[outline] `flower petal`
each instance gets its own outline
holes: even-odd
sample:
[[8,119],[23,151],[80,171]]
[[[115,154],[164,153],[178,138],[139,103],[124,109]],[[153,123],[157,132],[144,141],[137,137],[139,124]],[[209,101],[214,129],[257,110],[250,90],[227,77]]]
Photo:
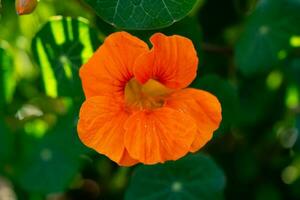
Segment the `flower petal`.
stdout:
[[124,126],[125,122],[129,115],[124,109],[123,106],[122,100],[116,97],[108,96],[98,96],[96,97],[92,97],[86,100],[82,106],[80,111],[80,115],[77,129],[81,140],[85,145],[94,149],[98,152],[107,156],[112,160],[120,164],[125,165],[131,165],[136,163],[135,160],[130,158],[125,148],[124,143],[124,132],[125,134]]
[[197,131],[195,121],[188,115],[169,108],[159,108],[151,111],[139,111],[130,116],[125,125],[125,146],[131,156],[136,159],[145,164],[149,164],[162,163],[168,160],[176,160],[188,153]]
[[86,97],[96,96],[114,92],[123,93],[124,86],[128,80],[132,79],[133,73],[133,64],[139,55],[148,51],[148,47],[147,44],[135,37],[125,32],[118,32],[114,33],[107,37],[102,45],[93,55],[88,62],[81,67],[80,72],[80,76],[82,80],[83,87]]
[[205,91],[188,88],[189,89],[184,89],[176,92],[169,96],[165,103],[165,106],[181,111],[188,114],[196,120],[198,128],[198,133],[196,138],[193,143],[190,151],[194,152],[198,150],[208,142],[212,137],[213,132],[219,127],[222,118],[221,111],[221,106],[217,98],[213,95]]
[[138,163],[138,161],[132,158],[129,154],[126,148],[125,151],[124,151],[122,156],[119,162],[117,163],[121,166],[125,166],[129,167],[134,165]]
[[150,79],[155,79],[170,88],[175,89],[179,89],[187,87],[194,79],[196,75],[198,60],[197,54],[192,42],[187,38],[180,36],[176,35],[172,36],[166,36],[160,33],[158,33],[153,35],[150,39],[154,47],[149,52],[145,53],[138,58],[135,63],[134,69],[134,73],[135,77],[140,83],[144,84]]

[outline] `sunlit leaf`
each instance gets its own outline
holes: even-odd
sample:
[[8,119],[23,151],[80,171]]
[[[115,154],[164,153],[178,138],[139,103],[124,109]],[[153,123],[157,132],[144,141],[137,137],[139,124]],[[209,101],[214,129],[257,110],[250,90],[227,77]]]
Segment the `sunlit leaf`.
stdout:
[[250,75],[259,72],[264,72],[280,64],[280,61],[286,57],[287,51],[291,48],[290,43],[290,39],[292,36],[300,33],[299,20],[300,22],[300,15],[299,11],[300,7],[300,2],[292,0],[264,0],[259,3],[256,9],[247,22],[246,27],[235,49],[235,60],[238,67],[244,74]]
[[79,68],[92,54],[99,45],[100,43],[97,32],[89,26],[87,20],[81,18],[77,19],[73,19],[69,17],[54,17],[42,27],[42,28],[36,35],[32,43],[32,48],[34,56],[40,68],[46,94],[52,97],[63,96],[72,96],[76,97],[81,96],[81,83],[79,77]]
[[4,44],[2,48],[1,43],[0,45],[0,108],[5,104],[11,102],[15,90],[16,82],[16,74],[15,67],[12,56],[9,53],[9,52],[8,48],[4,48]]
[[225,184],[225,178],[223,173],[210,157],[200,154],[196,155],[190,155],[175,162],[173,161],[161,164],[150,166],[138,166],[133,173],[133,175],[128,190],[127,189],[125,200],[131,200],[146,199],[151,200],[164,199],[189,200],[202,199],[200,200],[222,199],[222,195]]
[[91,0],[85,0],[96,12],[102,18],[109,23],[115,26],[120,28],[133,29],[152,29],[164,27],[170,25],[186,16],[190,12],[197,1],[198,0],[97,0],[99,1]]

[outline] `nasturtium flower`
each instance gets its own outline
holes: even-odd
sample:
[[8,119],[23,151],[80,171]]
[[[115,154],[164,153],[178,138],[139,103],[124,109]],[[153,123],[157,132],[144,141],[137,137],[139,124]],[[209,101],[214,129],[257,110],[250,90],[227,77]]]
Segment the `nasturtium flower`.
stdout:
[[205,145],[212,137],[213,133],[219,126],[221,119],[221,105],[216,97],[206,91],[189,88],[185,88],[196,78],[198,62],[198,57],[192,42],[187,38],[177,35],[169,36],[159,33],[154,34],[150,40],[153,46],[151,49],[142,41],[126,32],[117,32],[108,36],[102,45],[79,71],[86,99],[81,108],[78,125],[79,136],[84,144],[105,155],[120,165],[129,166],[139,163],[150,164],[162,163],[169,160],[176,160],[191,152],[195,152]]

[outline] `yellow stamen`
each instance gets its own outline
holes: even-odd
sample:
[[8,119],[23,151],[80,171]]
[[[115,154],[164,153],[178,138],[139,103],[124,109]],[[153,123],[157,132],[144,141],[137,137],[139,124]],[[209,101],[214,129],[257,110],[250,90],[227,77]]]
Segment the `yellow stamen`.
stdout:
[[153,109],[158,108],[163,106],[165,98],[168,94],[172,93],[173,90],[168,88],[159,82],[153,79],[151,79],[144,84],[143,85],[138,82],[135,78],[133,78],[126,84],[125,91],[125,99],[127,106],[128,106],[135,109]]

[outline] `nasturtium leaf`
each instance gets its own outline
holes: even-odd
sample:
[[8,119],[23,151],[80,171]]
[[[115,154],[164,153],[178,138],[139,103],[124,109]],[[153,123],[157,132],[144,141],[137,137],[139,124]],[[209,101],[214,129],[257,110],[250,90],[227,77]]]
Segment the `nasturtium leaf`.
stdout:
[[221,127],[217,130],[219,131],[223,131],[228,128],[236,122],[238,113],[239,104],[237,91],[232,84],[224,79],[223,79],[216,75],[205,75],[207,76],[199,77],[195,80],[191,86],[192,87],[199,89],[205,90],[212,93],[213,94],[218,98],[221,104],[222,108],[222,118]]
[[300,33],[300,28],[299,24],[300,18],[300,2],[293,0],[264,0],[259,2],[256,9],[250,17],[247,23],[244,31],[235,49],[235,61],[239,69],[246,75],[250,75],[261,72],[265,72],[275,66],[278,66],[285,57],[291,47],[290,42],[291,37]]
[[31,162],[31,167],[28,163],[28,168],[25,168],[24,174],[21,175],[20,179],[20,183],[24,189],[29,191],[41,193],[46,194],[56,192],[60,192],[64,190],[70,183],[78,171],[80,164],[77,160],[71,157],[62,150],[53,146],[47,146],[40,147],[37,151],[34,159],[30,160]]
[[119,28],[132,29],[141,30],[150,29],[154,29],[168,26],[181,19],[185,17],[193,8],[197,1],[198,0],[96,0],[85,0],[96,12],[102,18],[109,23]]
[[133,173],[130,183],[128,190],[127,188],[125,199],[128,200],[139,200],[143,199],[152,200],[164,199],[185,200],[194,200],[199,199],[203,200],[222,199],[223,195],[223,190],[225,186],[225,177],[222,171],[211,158],[201,154],[187,156],[179,160],[166,162],[165,164],[161,164],[149,166],[138,166]]
[[14,64],[12,55],[10,55],[8,48],[5,48],[3,44],[2,46],[0,43],[0,108],[11,101],[12,100],[15,89],[16,83],[16,73],[15,66]]
[[53,18],[44,25],[34,38],[32,44],[32,48],[33,54],[40,68],[46,94],[51,97],[64,96],[71,96],[76,97],[81,96],[81,83],[79,77],[79,69],[81,65],[87,61],[100,44],[97,32],[89,26],[87,20],[80,18],[75,19],[68,17],[62,17],[58,16]]
[[81,156],[87,153],[87,149],[80,142],[76,132],[76,126],[77,118],[72,114],[59,118],[56,126],[45,134],[45,136],[38,141],[33,142],[34,147],[25,153],[20,163],[19,181],[22,187],[28,191],[46,194],[56,192],[64,191],[69,185],[80,169],[82,159]]

